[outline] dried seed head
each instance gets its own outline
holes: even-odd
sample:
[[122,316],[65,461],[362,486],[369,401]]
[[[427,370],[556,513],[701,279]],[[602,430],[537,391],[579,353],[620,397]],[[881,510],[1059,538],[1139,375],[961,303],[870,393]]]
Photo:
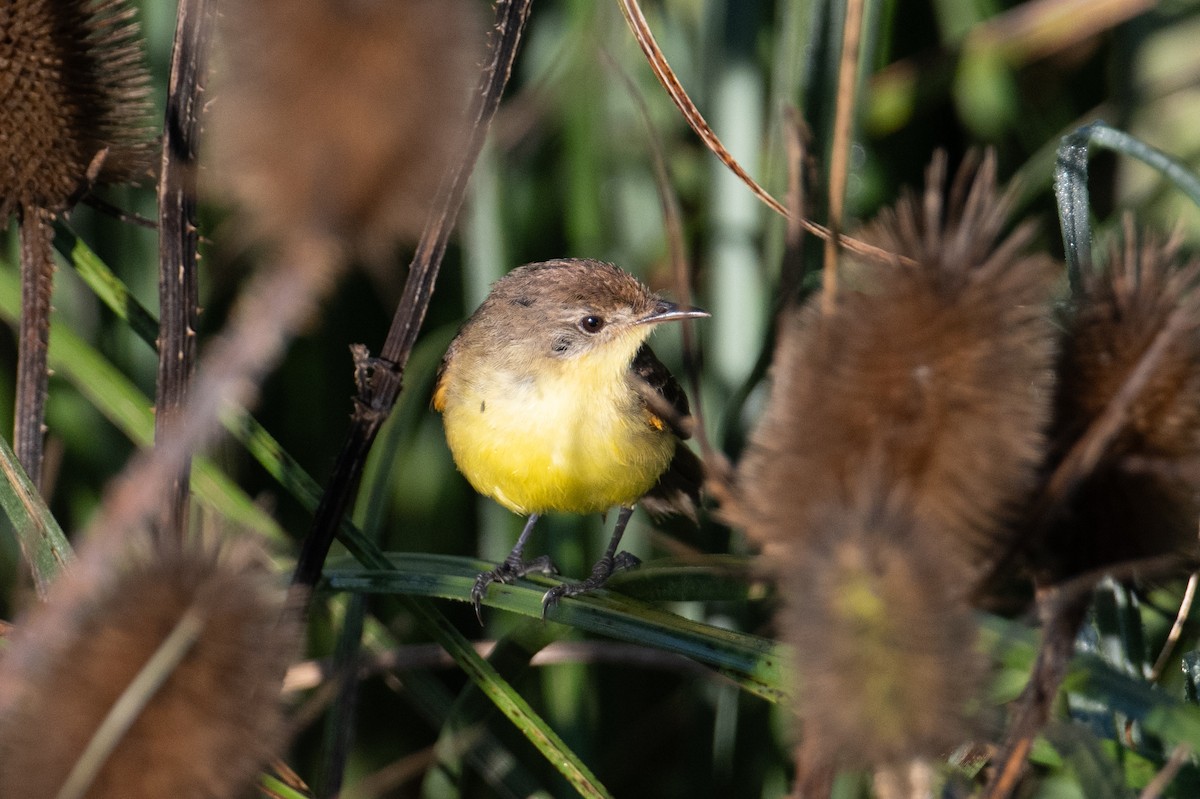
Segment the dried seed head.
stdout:
[[971,700],[978,695],[985,674],[982,657],[975,648],[976,633],[972,614],[952,585],[939,549],[925,530],[918,530],[904,500],[871,486],[845,503],[827,503],[814,511],[814,532],[803,551],[789,560],[779,587],[786,603],[779,623],[781,637],[796,649],[803,745],[819,762],[854,767],[897,766],[914,758],[943,756],[972,736]]
[[417,237],[435,194],[443,167],[461,145],[466,128],[464,111],[476,78],[482,43],[473,5],[465,0],[347,0],[343,2],[313,2],[309,0],[238,0],[227,5],[221,31],[223,46],[209,129],[213,171],[212,189],[219,200],[231,196],[243,205],[254,233],[281,240],[312,231],[336,237],[361,253],[389,247],[397,237]]
[[[1092,428],[1139,370],[1152,367],[1144,386],[1128,402],[1119,430],[1090,474],[1076,476],[1077,486],[1049,528],[1042,558],[1052,574],[1060,577],[1128,560],[1197,551],[1197,520],[1200,515],[1200,325],[1200,260],[1181,265],[1173,248],[1152,241],[1139,248],[1132,240],[1123,248],[1110,249],[1107,269],[1088,273],[1071,317],[1065,320],[1066,333],[1059,362],[1059,383],[1055,401],[1051,464],[1056,465]],[[1153,343],[1163,335],[1171,337],[1160,358],[1146,364]]]
[[994,163],[989,157],[975,175],[963,169],[945,206],[941,196],[945,159],[935,158],[923,201],[907,197],[858,236],[916,262],[879,266],[859,265],[870,290],[841,292],[832,314],[823,314],[815,302],[783,319],[774,365],[772,397],[741,470],[747,532],[762,544],[787,543],[813,533],[809,508],[815,503],[856,491],[867,468],[877,469],[885,485],[904,489],[924,526],[972,569],[992,551],[1014,504],[1026,497],[1042,455],[1042,432],[1048,413],[1053,338],[1046,303],[1054,273],[1049,258],[1026,254],[1028,226],[1001,240],[1007,201],[996,191]]
[[0,665],[0,796],[55,797],[109,710],[164,642],[182,624],[199,624],[195,639],[166,679],[151,695],[92,780],[86,796],[98,798],[205,797],[238,795],[282,743],[280,691],[284,669],[295,652],[299,632],[291,613],[284,613],[284,593],[242,555],[183,552],[122,552],[125,562],[93,549],[52,587],[50,599],[20,622]]
[[56,213],[66,210],[91,183],[122,182],[137,178],[150,164],[155,151],[149,127],[148,76],[144,66],[138,27],[126,0],[9,0],[0,15],[0,132],[0,223],[33,207]]

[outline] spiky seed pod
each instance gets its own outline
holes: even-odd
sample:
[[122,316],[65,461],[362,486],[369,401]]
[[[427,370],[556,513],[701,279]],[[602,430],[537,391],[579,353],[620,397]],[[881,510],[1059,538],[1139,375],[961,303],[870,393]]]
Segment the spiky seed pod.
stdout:
[[127,182],[146,170],[153,157],[152,137],[147,126],[149,78],[142,61],[139,31],[126,0],[7,0],[0,9],[0,188],[0,226],[6,226],[13,215],[20,217],[21,233],[22,314],[15,405],[14,450],[35,483],[40,485],[44,407],[47,384],[46,354],[53,269],[51,223],[95,183]]
[[92,182],[124,182],[140,176],[153,160],[153,142],[147,123],[149,78],[142,59],[139,29],[125,0],[8,0],[0,16],[0,131],[0,221],[37,208],[53,214],[65,211]]
[[784,318],[774,362],[772,395],[740,472],[747,532],[762,544],[790,544],[814,533],[810,507],[855,490],[868,466],[878,470],[885,485],[904,489],[924,527],[943,540],[943,554],[957,554],[971,569],[992,552],[1013,504],[1026,497],[1043,454],[1042,431],[1047,420],[1054,341],[1046,303],[1054,274],[1049,258],[1026,253],[1031,228],[1023,225],[1005,239],[1001,235],[1009,203],[997,190],[993,158],[987,158],[976,173],[963,169],[947,202],[941,200],[946,158],[938,155],[931,166],[924,198],[906,197],[858,236],[912,261],[887,265],[855,264],[855,278],[870,289],[840,292],[833,311],[824,315],[816,301]]
[[0,665],[0,796],[33,798],[55,797],[109,710],[164,642],[181,624],[198,625],[181,659],[147,701],[88,784],[89,799],[211,798],[239,795],[283,742],[280,688],[287,663],[295,656],[299,630],[294,611],[285,613],[284,591],[240,554],[174,550],[121,553],[126,562],[102,552],[87,554],[53,586],[48,603],[34,609],[19,623]]
[[1041,566],[1056,578],[1129,560],[1197,551],[1197,520],[1200,515],[1200,296],[1200,260],[1181,265],[1174,249],[1152,240],[1140,247],[1132,241],[1109,251],[1107,268],[1086,273],[1082,293],[1064,322],[1066,332],[1059,361],[1050,462],[1054,468],[1093,427],[1149,355],[1155,340],[1164,334],[1174,336],[1129,404],[1119,430],[1090,474],[1073,476],[1076,487],[1052,518],[1044,544]]
[[789,559],[779,587],[785,603],[779,624],[781,637],[795,648],[802,746],[815,761],[838,767],[895,767],[916,758],[942,756],[969,739],[975,725],[971,703],[981,687],[985,671],[976,643],[975,622],[945,566],[934,537],[918,528],[904,498],[870,482],[845,502],[829,502],[814,510],[814,531],[803,550]]
[[226,200],[230,193],[250,214],[255,233],[284,240],[312,229],[341,239],[350,250],[369,251],[392,245],[394,239],[419,235],[444,165],[459,146],[466,128],[464,111],[475,81],[482,42],[472,4],[463,0],[349,0],[342,2],[312,2],[308,0],[239,0],[223,8],[222,49],[209,138],[214,173],[211,188]]

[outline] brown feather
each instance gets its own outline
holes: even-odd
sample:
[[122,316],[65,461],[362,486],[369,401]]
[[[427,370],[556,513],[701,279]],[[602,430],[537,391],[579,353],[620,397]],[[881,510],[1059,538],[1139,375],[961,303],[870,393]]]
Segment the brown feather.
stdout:
[[690,407],[683,389],[665,365],[661,363],[648,345],[642,344],[630,365],[630,382],[646,404],[648,410],[681,439],[685,440],[691,437],[693,422],[690,415]]

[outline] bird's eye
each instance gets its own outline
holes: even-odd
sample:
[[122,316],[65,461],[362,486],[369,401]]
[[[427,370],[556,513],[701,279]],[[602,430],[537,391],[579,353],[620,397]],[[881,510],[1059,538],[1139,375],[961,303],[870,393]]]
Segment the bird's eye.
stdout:
[[579,327],[583,332],[590,334],[594,334],[600,331],[605,326],[605,319],[594,315],[589,315],[580,320]]

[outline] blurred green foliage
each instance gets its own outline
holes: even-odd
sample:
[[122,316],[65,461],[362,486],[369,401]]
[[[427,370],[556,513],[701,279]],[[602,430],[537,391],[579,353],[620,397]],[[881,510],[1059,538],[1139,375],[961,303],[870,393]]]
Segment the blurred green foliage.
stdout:
[[[772,215],[698,142],[649,71],[615,3],[586,0],[536,1],[514,79],[481,161],[419,343],[406,373],[405,391],[372,456],[356,518],[389,551],[503,558],[522,521],[478,497],[455,470],[428,402],[434,373],[448,340],[497,277],[518,264],[566,255],[612,260],[669,294],[674,292],[647,131],[625,78],[644,101],[681,205],[697,300],[714,318],[700,326],[702,423],[734,462],[759,410],[782,252],[783,220]],[[1062,134],[1100,117],[1195,166],[1200,162],[1200,55],[1190,39],[1200,31],[1200,4],[1169,1],[1078,40],[1063,26],[1022,29],[1003,23],[1041,3],[1000,0],[869,0],[848,191],[848,214],[862,220],[918,182],[934,148],[946,148],[955,162],[971,147],[995,147],[1003,176],[1020,176],[1022,212],[1040,219],[1043,246],[1061,252],[1051,189],[1053,153]],[[617,797],[784,796],[792,773],[788,713],[709,671],[686,668],[668,657],[593,663],[605,638],[491,609],[480,632],[466,603],[441,601],[438,607],[468,635],[598,644],[576,657],[509,675],[516,687]],[[664,0],[644,4],[649,23],[682,83],[734,155],[777,197],[787,190],[781,116],[786,106],[798,106],[812,134],[807,216],[822,220],[842,8],[840,0]],[[344,797],[367,797],[356,785],[407,756],[442,755],[381,796],[505,796],[516,785],[539,786],[544,796],[572,795],[561,778],[509,725],[471,704],[464,677],[451,668],[369,675],[361,682]],[[325,481],[346,429],[353,388],[349,344],[380,345],[401,287],[408,253],[399,251],[390,274],[353,273],[264,387],[255,415],[310,475]],[[51,380],[48,451],[56,462],[49,505],[67,532],[81,529],[134,445],[65,372]],[[1075,796],[1128,795],[1162,766],[1163,744],[1149,734],[1127,749],[1108,706],[1086,708],[1086,725],[1052,729],[1038,750],[1035,796]],[[1097,236],[1105,236],[1127,210],[1149,225],[1200,238],[1198,212],[1158,176],[1133,162],[1102,154],[1093,162],[1092,195]],[[55,291],[56,318],[149,397],[153,397],[154,352],[83,285],[64,260]],[[64,225],[89,244],[147,307],[156,307],[156,235],[80,207]],[[205,208],[202,274],[202,336],[218,329],[255,257],[234,235],[230,209]],[[277,520],[293,541],[305,535],[309,513],[236,445],[227,442],[211,455],[220,468]],[[660,533],[639,513],[626,541],[646,561],[671,551],[664,535],[702,553],[747,552],[742,538],[709,515],[697,531],[674,523]],[[548,553],[568,575],[582,575],[607,536],[599,519],[550,518],[539,527],[531,549]],[[760,600],[671,603],[670,610],[719,627],[769,636],[771,604]],[[1146,638],[1144,650],[1123,654],[1134,677],[1154,660],[1179,603],[1180,586],[1161,586],[1134,604]],[[484,720],[497,757],[509,757],[517,777],[495,762],[454,770],[445,720]],[[174,19],[169,4],[146,1],[141,11],[160,110]],[[314,605],[308,655],[330,657],[347,610],[345,594],[323,590]],[[427,640],[408,616],[384,612],[367,618],[364,648],[375,651]],[[319,705],[296,739],[291,762],[306,779],[315,779],[323,759]],[[12,536],[0,538],[6,616],[23,600],[25,588]],[[0,328],[0,418],[10,420],[15,351],[11,327]],[[146,188],[108,194],[119,207],[153,218],[153,190]],[[654,347],[678,375],[683,373],[678,332],[664,329]],[[1196,795],[1198,772],[1189,765],[1167,795]],[[1163,693],[1182,698],[1185,676],[1176,664],[1165,673]],[[15,271],[15,234],[6,236],[2,268]],[[839,796],[864,796],[866,783],[839,781]],[[1179,653],[1195,647],[1195,629],[1188,624]],[[821,250],[811,243],[810,269]]]

